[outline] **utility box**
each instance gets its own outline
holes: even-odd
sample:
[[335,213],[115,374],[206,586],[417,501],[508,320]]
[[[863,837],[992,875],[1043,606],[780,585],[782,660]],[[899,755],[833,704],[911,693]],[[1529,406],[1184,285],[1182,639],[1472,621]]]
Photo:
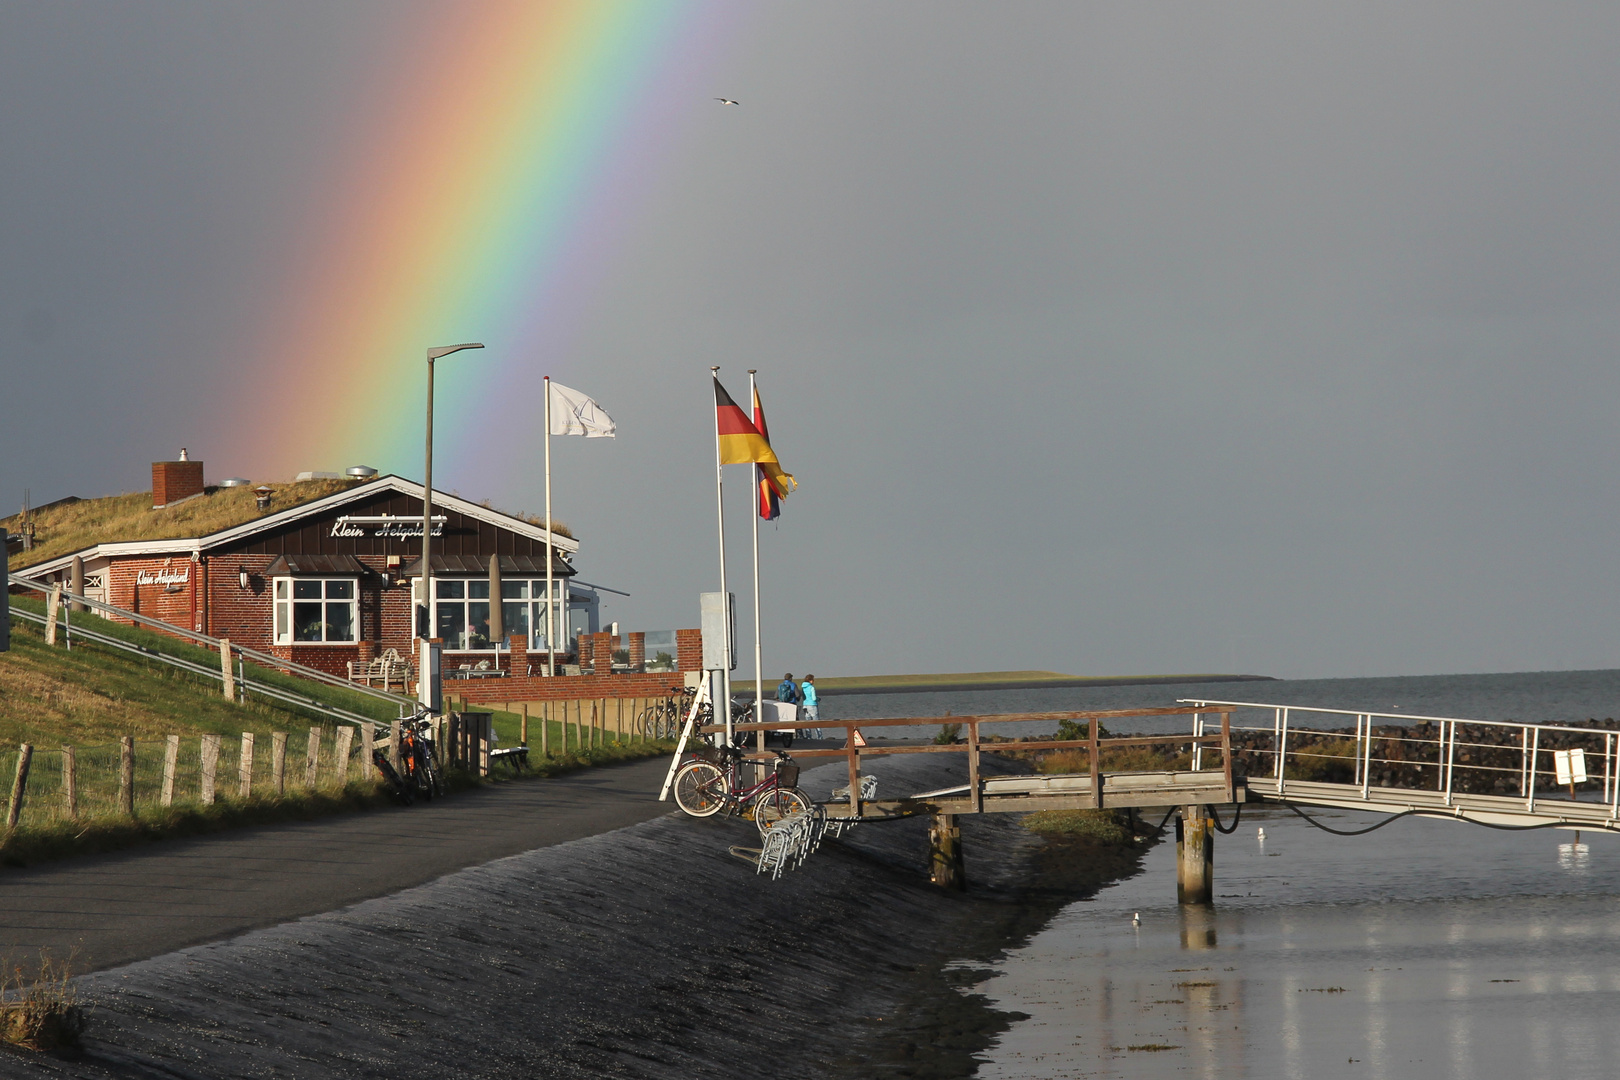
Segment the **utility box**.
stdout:
[[702,649],[702,666],[707,671],[734,670],[736,666],[735,641],[735,594],[712,592],[700,594]]

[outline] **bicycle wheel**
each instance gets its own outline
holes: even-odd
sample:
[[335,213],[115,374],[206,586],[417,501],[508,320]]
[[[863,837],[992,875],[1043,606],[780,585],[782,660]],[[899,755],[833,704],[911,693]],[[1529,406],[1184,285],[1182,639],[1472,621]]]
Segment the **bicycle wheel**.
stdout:
[[661,732],[658,713],[655,706],[648,706],[642,710],[638,718],[638,726],[646,739],[655,740],[661,737]]
[[674,782],[674,794],[677,805],[684,813],[694,817],[708,817],[718,812],[727,804],[726,777],[720,768],[710,762],[698,761],[689,763],[677,772]]
[[774,788],[761,793],[754,803],[753,810],[755,823],[762,836],[783,818],[795,812],[808,811],[812,805],[810,799],[798,788]]
[[383,775],[384,781],[392,794],[405,805],[409,805],[413,802],[413,798],[408,787],[382,750],[378,749],[373,752],[374,764]]

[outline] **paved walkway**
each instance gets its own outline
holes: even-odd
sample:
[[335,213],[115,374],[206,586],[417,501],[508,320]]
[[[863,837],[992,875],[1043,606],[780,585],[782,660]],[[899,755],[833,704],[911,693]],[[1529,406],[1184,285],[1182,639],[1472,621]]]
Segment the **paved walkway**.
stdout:
[[669,759],[656,759],[586,770],[555,779],[507,784],[407,808],[242,830],[17,870],[0,870],[0,954],[48,947],[58,956],[78,947],[77,971],[104,969],[395,892],[492,859],[614,830],[671,812],[674,803],[655,802]]

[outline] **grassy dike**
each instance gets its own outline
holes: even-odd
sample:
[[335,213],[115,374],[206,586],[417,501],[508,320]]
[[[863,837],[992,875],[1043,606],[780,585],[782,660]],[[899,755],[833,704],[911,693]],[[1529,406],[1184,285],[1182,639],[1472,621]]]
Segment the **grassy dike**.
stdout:
[[[11,650],[0,655],[0,807],[9,793],[21,742],[36,747],[20,825],[0,835],[0,865],[19,866],[225,830],[375,810],[398,805],[358,761],[358,744],[342,781],[329,758],[337,726],[320,714],[251,697],[245,704],[224,700],[215,682],[130,653],[77,641],[72,649],[46,646],[39,626],[14,619]],[[448,779],[454,791],[563,775],[581,769],[670,753],[671,743],[634,741],[581,749],[577,731],[570,733],[568,752],[542,758],[534,748],[529,772],[514,777],[502,766],[500,775],[482,780],[454,770]],[[378,721],[393,720],[397,710],[386,701],[250,666],[251,677],[281,684]],[[163,635],[81,614],[74,619],[100,632],[212,666],[217,655]],[[127,735],[137,740],[136,813],[125,816],[113,807],[118,740]],[[196,747],[204,734],[220,735],[223,745],[216,802],[204,806],[196,797]],[[245,798],[236,795],[235,744],[245,732],[256,738],[255,793]],[[61,746],[76,748],[80,811],[72,820],[62,814]],[[163,744],[170,734],[181,737],[181,759],[172,806],[159,802]],[[270,786],[268,749],[272,732],[289,733],[288,780],[285,793],[275,794]],[[302,761],[309,728],[321,728],[323,781],[313,788],[302,786]],[[518,715],[497,712],[495,723],[502,745],[515,745],[522,722]],[[43,603],[13,595],[14,606],[43,612]],[[561,746],[561,725],[553,721],[549,744]]]

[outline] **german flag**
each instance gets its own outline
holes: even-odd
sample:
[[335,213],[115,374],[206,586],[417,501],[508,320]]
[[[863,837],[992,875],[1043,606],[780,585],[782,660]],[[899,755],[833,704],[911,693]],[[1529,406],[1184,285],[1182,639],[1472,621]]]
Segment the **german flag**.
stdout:
[[715,378],[714,383],[721,464],[766,463],[777,464],[777,458],[768,441],[760,432]]
[[[780,500],[796,487],[796,479],[782,470],[779,463],[756,464],[756,477],[759,494],[759,514],[762,519],[774,520],[780,516]],[[757,385],[753,392],[753,425],[768,442],[769,436]]]

